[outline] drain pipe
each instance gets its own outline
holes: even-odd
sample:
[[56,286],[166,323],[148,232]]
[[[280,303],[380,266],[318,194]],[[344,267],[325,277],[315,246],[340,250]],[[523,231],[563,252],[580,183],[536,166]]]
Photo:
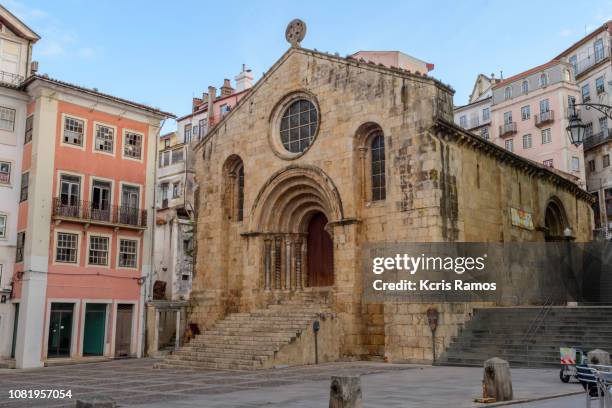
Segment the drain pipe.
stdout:
[[316,319],[313,323],[314,340],[315,344],[315,364],[318,364],[318,333],[320,329],[320,322]]

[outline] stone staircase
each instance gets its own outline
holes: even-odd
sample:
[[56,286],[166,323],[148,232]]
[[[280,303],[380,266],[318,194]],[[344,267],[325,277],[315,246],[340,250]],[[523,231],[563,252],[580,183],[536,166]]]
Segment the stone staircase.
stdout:
[[512,367],[560,367],[559,347],[580,347],[585,352],[597,348],[612,352],[612,307],[553,307],[546,309],[534,307],[517,307],[513,308],[490,308],[474,309],[473,317],[452,341],[445,353],[440,356],[437,365],[482,366],[484,361],[492,357],[499,357],[508,361]]
[[198,335],[187,344],[167,357],[161,362],[155,364],[155,368],[223,369],[249,370],[272,367],[278,365],[307,364],[303,351],[305,338],[313,338],[312,325],[315,319],[321,321],[322,329],[325,321],[333,320],[334,316],[326,300],[319,297],[315,293],[305,292],[297,294],[290,300],[283,300],[264,309],[255,310],[249,313],[232,313],[216,323],[214,327]]

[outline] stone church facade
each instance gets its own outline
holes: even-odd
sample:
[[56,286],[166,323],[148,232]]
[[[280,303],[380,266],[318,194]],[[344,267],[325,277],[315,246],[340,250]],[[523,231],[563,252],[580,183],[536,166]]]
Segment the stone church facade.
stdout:
[[[337,323],[330,338],[340,358],[383,357],[389,361],[427,362],[432,360],[431,336],[424,311],[431,305],[402,303],[364,304],[360,248],[367,242],[492,242],[558,240],[569,227],[576,242],[591,240],[591,196],[549,169],[527,161],[453,125],[453,89],[423,74],[330,55],[293,46],[280,58],[230,114],[196,146],[197,210],[197,248],[192,297],[193,308],[188,318],[206,331],[230,313],[246,312],[285,300],[299,299],[302,292],[325,300],[333,312]],[[443,348],[468,316],[474,304],[437,304],[441,313],[437,340]],[[532,215],[534,230],[512,226],[510,208],[522,209]]]

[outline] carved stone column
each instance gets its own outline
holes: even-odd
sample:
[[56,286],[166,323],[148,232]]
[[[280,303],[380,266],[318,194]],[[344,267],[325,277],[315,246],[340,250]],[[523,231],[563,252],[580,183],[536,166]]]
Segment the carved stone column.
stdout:
[[272,241],[267,238],[264,241],[264,288],[266,291],[270,291],[271,275],[271,268],[272,256],[271,252],[272,248]]
[[296,290],[301,291],[303,290],[302,264],[302,240],[303,239],[299,238],[294,241],[295,272],[295,282]]
[[286,236],[285,239],[285,275],[284,290],[291,290],[292,261],[291,240],[291,236]]
[[360,164],[361,189],[361,199],[364,200],[366,199],[366,173],[367,175],[366,168],[366,160],[368,149],[365,145],[358,148],[359,152]]
[[274,289],[279,290],[281,289],[281,277],[282,263],[281,265],[282,237],[276,237],[274,243],[273,255],[274,261]]

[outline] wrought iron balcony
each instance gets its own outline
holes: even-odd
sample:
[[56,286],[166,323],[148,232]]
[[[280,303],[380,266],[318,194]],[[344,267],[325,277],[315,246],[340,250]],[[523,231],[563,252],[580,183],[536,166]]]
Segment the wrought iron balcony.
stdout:
[[511,123],[506,123],[500,126],[499,127],[499,131],[500,137],[505,137],[503,136],[511,135],[517,133],[517,126],[516,122],[509,122]]
[[143,229],[147,227],[147,210],[124,206],[109,206],[106,208],[102,208],[96,203],[85,201],[73,201],[69,202],[56,197],[53,201],[53,207],[52,214],[54,219],[81,222],[90,224],[105,225],[128,228]]
[[538,127],[546,125],[553,122],[554,120],[554,112],[551,110],[552,111],[542,112],[538,115],[534,115],[535,121],[535,125]]
[[612,141],[612,129],[608,129],[605,131],[603,131],[584,138],[584,150],[592,148],[604,142],[608,141]]
[[592,67],[608,58],[610,54],[608,47],[604,47],[602,51],[596,55],[592,54],[578,61],[575,66],[575,76],[578,77],[584,73]]
[[12,85],[17,86],[21,84],[24,80],[23,76],[12,73],[11,73],[4,71],[0,71],[0,82],[3,83]]

